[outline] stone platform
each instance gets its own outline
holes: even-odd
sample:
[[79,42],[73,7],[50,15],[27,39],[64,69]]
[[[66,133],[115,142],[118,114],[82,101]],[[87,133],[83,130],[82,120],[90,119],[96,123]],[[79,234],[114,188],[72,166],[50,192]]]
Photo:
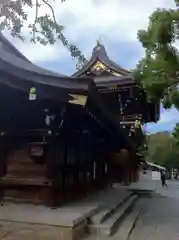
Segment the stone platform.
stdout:
[[119,201],[132,193],[124,189],[116,188],[111,189],[107,189],[97,194],[90,195],[87,198],[77,202],[65,205],[62,207],[56,209],[52,209],[44,206],[38,206],[30,204],[19,204],[8,202],[4,202],[0,207],[0,239],[11,239],[16,240],[29,239],[29,240],[34,238],[39,240],[43,239],[48,240],[71,240],[78,239],[85,234],[89,219],[104,207],[104,206],[118,199]]
[[123,189],[136,192],[144,191],[148,192],[146,191],[150,192],[155,191],[156,185],[156,181],[155,181],[151,179],[152,180],[141,180],[137,182],[133,183],[128,186],[126,186],[116,183],[118,184],[114,184],[115,189],[116,188]]

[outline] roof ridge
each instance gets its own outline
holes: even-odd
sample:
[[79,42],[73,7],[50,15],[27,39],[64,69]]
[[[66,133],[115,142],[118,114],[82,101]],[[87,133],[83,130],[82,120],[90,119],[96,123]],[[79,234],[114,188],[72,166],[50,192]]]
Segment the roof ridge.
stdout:
[[87,62],[80,70],[73,74],[73,76],[79,76],[83,74],[85,74],[83,73],[89,69],[96,61],[100,61],[108,67],[112,69],[113,71],[118,72],[123,72],[123,73],[128,75],[132,73],[131,72],[123,67],[117,63],[111,60],[107,53],[105,46],[98,41],[97,42],[97,43],[93,48],[91,57]]

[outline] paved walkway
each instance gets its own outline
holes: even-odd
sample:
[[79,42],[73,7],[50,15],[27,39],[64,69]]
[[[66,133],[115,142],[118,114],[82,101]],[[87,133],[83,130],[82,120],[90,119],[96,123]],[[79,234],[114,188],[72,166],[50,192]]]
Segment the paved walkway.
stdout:
[[78,226],[76,231],[80,233],[80,227],[78,231],[78,228],[81,221],[92,215],[102,206],[113,204],[117,201],[131,195],[131,192],[127,191],[124,189],[113,189],[109,188],[98,193],[90,195],[86,199],[82,199],[76,202],[70,203],[72,204],[67,204],[57,209],[51,209],[47,207],[43,206],[35,206],[31,204],[15,204],[7,202],[0,207],[0,240],[30,240],[34,239],[41,240],[66,240],[71,239],[70,234],[72,235],[72,227]]
[[38,224],[44,224],[46,225],[72,227],[76,225],[88,217],[94,214],[101,206],[105,205],[114,204],[117,198],[119,200],[125,198],[132,193],[123,189],[113,189],[109,188],[102,191],[98,193],[90,195],[89,196],[78,201],[67,204],[55,209],[52,209],[45,206],[41,206],[30,204],[19,204],[7,202],[0,207],[0,221],[7,221]]
[[168,180],[170,181],[167,181],[168,189],[164,188],[161,187],[161,185],[160,181],[155,181],[155,192],[159,193],[160,194],[165,197],[168,197],[174,199],[179,200],[179,181],[172,180]]
[[179,181],[168,181],[168,189],[162,189],[159,182],[155,182],[155,189],[158,194],[159,195],[153,198],[143,199],[143,204],[140,216],[135,228],[130,237],[130,240],[179,240]]

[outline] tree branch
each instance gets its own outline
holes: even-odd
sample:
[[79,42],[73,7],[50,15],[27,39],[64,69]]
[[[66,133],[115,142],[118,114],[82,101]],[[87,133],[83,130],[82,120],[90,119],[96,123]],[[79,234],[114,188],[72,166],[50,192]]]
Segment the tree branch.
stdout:
[[36,6],[35,17],[32,31],[33,32],[33,36],[32,39],[34,43],[35,41],[35,37],[36,29],[36,25],[38,16],[38,12],[39,4],[38,0],[36,0],[36,3],[35,8]]
[[[25,11],[24,7],[35,8],[35,13],[34,18],[28,26],[32,35],[30,40],[34,43],[38,42],[41,44],[45,45],[49,43],[53,45],[58,38],[64,47],[66,47],[70,53],[73,59],[77,59],[80,64],[84,64],[86,60],[82,53],[74,44],[70,44],[63,31],[64,30],[64,26],[58,24],[58,20],[56,18],[55,14],[55,10],[48,0],[35,0],[35,4],[32,3],[32,0],[0,0],[0,16],[1,20],[0,25],[0,30],[4,30],[6,27],[10,31],[12,36],[17,37],[24,40],[22,33],[22,29],[25,25],[28,19],[28,15]],[[47,5],[51,12],[49,15],[48,13],[40,15],[39,10],[41,5]],[[67,0],[60,0],[61,4]]]
[[[50,3],[47,2],[49,1],[43,0],[41,1],[44,2],[51,10],[53,17],[53,19],[55,23],[56,25],[57,23],[54,10]],[[63,1],[62,0],[62,2],[63,2]]]

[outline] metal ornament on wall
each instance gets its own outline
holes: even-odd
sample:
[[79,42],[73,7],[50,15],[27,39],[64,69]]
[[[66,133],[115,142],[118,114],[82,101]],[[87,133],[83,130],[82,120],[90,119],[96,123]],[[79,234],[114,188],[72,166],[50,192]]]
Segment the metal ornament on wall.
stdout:
[[124,109],[122,105],[121,96],[121,94],[118,94],[118,99],[120,106],[120,114],[123,115],[123,109]]
[[52,121],[55,119],[55,115],[46,115],[45,121],[46,125],[46,126],[50,126]]
[[55,114],[50,114],[50,112],[48,108],[45,108],[44,111],[46,115],[45,116],[45,122],[46,126],[50,126],[52,121],[54,121],[56,116]]
[[31,87],[29,90],[29,100],[32,101],[36,100],[36,96],[37,98],[36,93],[36,88],[35,87]]
[[60,125],[59,123],[58,129],[62,129],[64,124],[64,120],[67,109],[67,108],[65,105],[62,109],[60,114],[61,118]]
[[141,121],[138,119],[136,119],[134,124],[135,128],[141,128]]
[[141,112],[139,115],[139,113],[133,114],[127,114],[125,113],[125,109],[129,108],[127,107],[132,107],[132,105],[130,105],[137,101],[137,103],[140,99],[141,93],[138,93],[136,97],[136,95],[134,90],[132,91],[130,91],[130,96],[126,99],[124,100],[122,96],[120,95],[122,94],[119,94],[117,95],[119,104],[120,106],[120,110],[121,118],[123,121],[127,120],[126,116],[129,115],[129,117],[133,115],[137,116],[137,120],[142,121],[142,116]]

